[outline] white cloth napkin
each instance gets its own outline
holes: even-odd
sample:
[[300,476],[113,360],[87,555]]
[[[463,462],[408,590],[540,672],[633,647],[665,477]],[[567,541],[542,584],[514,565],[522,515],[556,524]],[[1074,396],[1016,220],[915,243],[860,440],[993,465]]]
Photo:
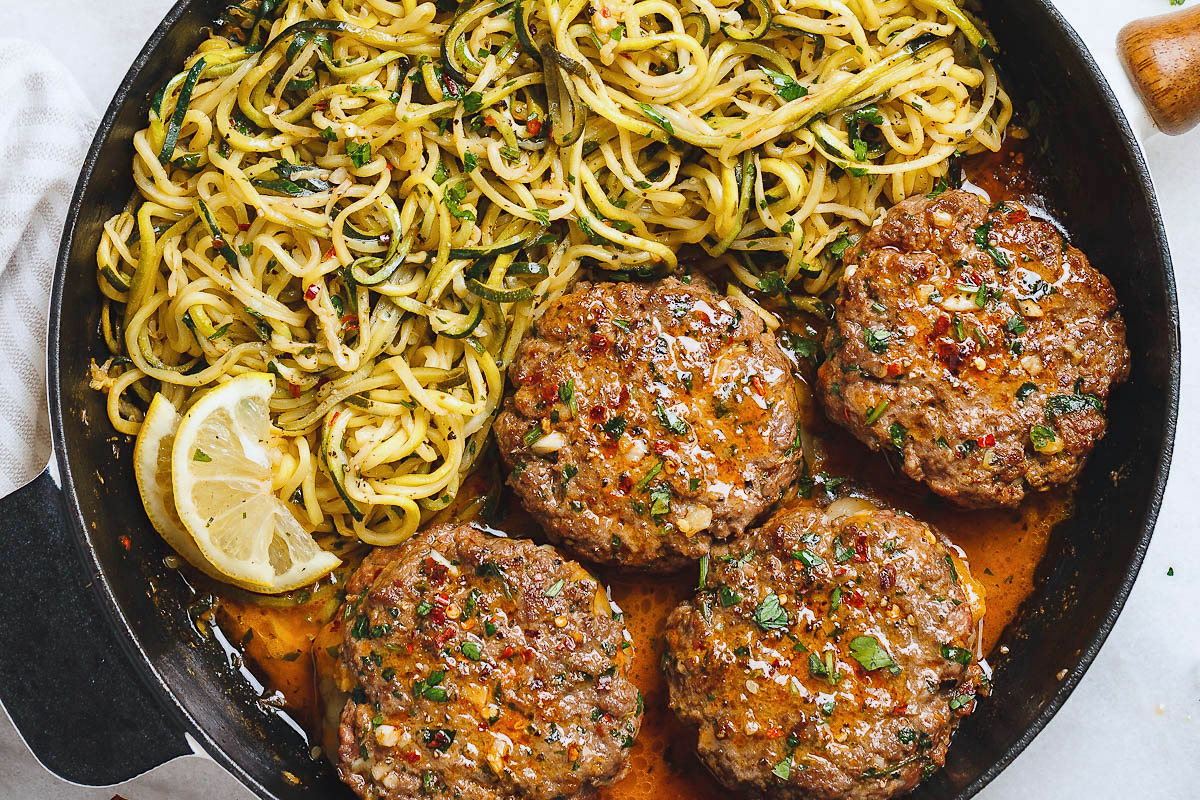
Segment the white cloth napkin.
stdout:
[[37,476],[48,462],[51,446],[46,395],[45,356],[49,295],[62,228],[79,170],[96,125],[97,115],[65,68],[43,47],[26,41],[0,38],[0,244],[0,498]]

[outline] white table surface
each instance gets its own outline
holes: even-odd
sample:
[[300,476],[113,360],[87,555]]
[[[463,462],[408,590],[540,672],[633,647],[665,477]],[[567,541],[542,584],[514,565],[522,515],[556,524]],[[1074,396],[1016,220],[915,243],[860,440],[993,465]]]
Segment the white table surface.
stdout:
[[[1197,186],[1200,182],[1200,131],[1175,139],[1155,134],[1147,136],[1146,149],[1170,234],[1183,323],[1184,360],[1180,424],[1173,470],[1154,540],[1130,600],[1099,657],[1062,710],[1036,740],[980,797],[984,800],[1037,800],[1044,798],[1182,800],[1200,797],[1200,597],[1200,548],[1195,539],[1195,512],[1187,502],[1200,478],[1200,457],[1191,442],[1200,431],[1200,373],[1190,348],[1200,321],[1200,277],[1195,271],[1200,244]],[[98,113],[106,107],[121,78],[172,0],[0,0],[1,35],[37,40],[52,50],[69,67]],[[82,800],[109,800],[116,791],[130,800],[241,800],[251,796],[217,765],[201,755],[178,759],[119,787],[87,788],[58,781],[35,761],[4,714],[0,714],[0,796],[7,798]],[[1125,21],[1170,10],[1168,0],[1056,0],[1101,62],[1140,133],[1149,129],[1115,60],[1114,37]],[[1123,209],[1095,209],[1120,224]]]

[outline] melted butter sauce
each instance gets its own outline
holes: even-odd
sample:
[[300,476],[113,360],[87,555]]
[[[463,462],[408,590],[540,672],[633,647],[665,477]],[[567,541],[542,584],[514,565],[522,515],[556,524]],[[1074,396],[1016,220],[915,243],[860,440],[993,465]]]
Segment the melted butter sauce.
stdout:
[[[1071,515],[1073,488],[1034,495],[1016,509],[967,512],[939,498],[892,467],[884,455],[871,452],[845,432],[825,421],[819,409],[811,404],[803,410],[810,436],[808,459],[811,471],[848,478],[839,489],[840,496],[856,496],[898,508],[928,522],[966,553],[972,575],[985,589],[987,611],[983,628],[983,653],[991,654],[1034,586],[1034,575],[1054,526]],[[623,609],[636,651],[631,677],[645,695],[645,715],[626,779],[599,794],[606,800],[661,800],[666,797],[717,800],[729,794],[712,779],[694,754],[695,734],[677,721],[667,706],[667,686],[659,667],[663,651],[662,630],[672,609],[692,595],[698,574],[694,569],[672,577],[599,573],[611,588],[612,599]],[[279,693],[286,700],[286,713],[317,741],[330,741],[319,697],[317,663],[323,671],[332,662],[323,649],[336,642],[321,633],[330,613],[328,600],[289,608],[269,608],[228,592],[220,599],[217,620],[229,642],[237,643],[268,693]],[[994,200],[1020,200],[1047,218],[1022,142],[1011,142],[1000,153],[976,158],[967,168],[972,184]],[[499,528],[512,532],[541,532],[506,493],[506,515]],[[468,482],[459,496],[486,493],[487,488]],[[495,473],[479,481],[495,481]]]

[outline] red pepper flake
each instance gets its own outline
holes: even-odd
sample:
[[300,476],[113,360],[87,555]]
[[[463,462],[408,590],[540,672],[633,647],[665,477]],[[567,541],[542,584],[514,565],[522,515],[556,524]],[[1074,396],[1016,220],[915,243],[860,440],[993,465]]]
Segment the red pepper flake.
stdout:
[[935,337],[940,337],[945,335],[949,331],[950,325],[950,319],[945,315],[940,315],[934,324],[933,333]]
[[322,256],[323,260],[327,260],[331,258],[334,254],[335,250],[333,245],[331,244],[329,248],[324,252]]
[[937,341],[937,351],[938,357],[951,371],[957,371],[964,361],[973,351],[973,342],[968,340],[960,343],[944,337]]
[[131,541],[130,537],[126,535],[122,535],[119,540],[123,548],[128,552],[131,548]]
[[902,372],[902,367],[899,361],[896,361],[886,364],[886,374],[890,377],[898,377]]
[[414,651],[414,645],[412,642],[408,642],[405,647],[406,654],[411,655]]
[[902,704],[897,704],[892,710],[892,714],[895,716],[902,716],[908,713],[908,706],[907,702]]
[[501,658],[506,659],[510,658],[514,655],[515,651],[514,647],[511,645],[507,645],[502,652]]
[[868,539],[867,535],[863,533],[859,533],[856,538],[855,545],[855,550],[854,561],[860,563],[864,563],[868,561]]
[[977,445],[982,448],[987,448],[994,447],[996,443],[996,439],[993,433],[989,433],[980,437],[976,441]]
[[528,120],[525,127],[530,134],[536,136],[540,132],[542,125],[542,121],[535,117]]
[[416,762],[420,760],[420,754],[415,751],[410,751],[403,754],[404,760],[411,764]]
[[592,333],[589,340],[589,348],[594,352],[602,352],[608,347],[609,343],[608,339],[603,335],[599,333]]
[[301,394],[301,389],[299,385],[289,382],[288,387],[289,394],[295,399],[299,398]]
[[540,393],[540,399],[543,404],[549,404],[554,402],[558,395],[558,389],[554,384],[546,383],[541,386]]
[[314,104],[314,109],[322,111],[327,110],[328,106],[328,101],[320,101]]
[[530,648],[527,647],[523,649],[521,654],[524,661],[527,663],[532,660],[534,655],[534,651]]
[[784,733],[783,729],[777,726],[773,726],[767,730],[765,735],[769,739],[776,739],[782,737]]
[[856,608],[863,608],[865,604],[865,599],[861,592],[856,589],[851,589],[843,592],[843,600],[849,605]]
[[238,229],[243,232],[248,231],[250,227],[250,223],[246,222],[247,223],[238,223]]
[[627,494],[632,490],[633,484],[631,477],[627,472],[620,475],[618,482],[618,490],[623,494]]
[[1022,208],[1015,208],[1007,215],[1007,221],[1011,224],[1017,224],[1027,219],[1029,215],[1026,209]]
[[441,646],[456,634],[456,625],[448,624],[445,629],[435,637],[435,641],[438,646]]
[[896,574],[893,565],[887,564],[880,570],[879,585],[882,592],[887,592],[894,586]]
[[618,406],[621,407],[625,406],[629,401],[630,397],[630,393],[627,385],[622,384],[618,400]]
[[595,422],[603,422],[607,417],[607,409],[602,405],[596,404],[589,411],[589,417]]
[[601,8],[601,16],[605,18],[609,18],[612,14],[607,6]]
[[447,733],[441,729],[436,729],[434,733],[426,744],[429,749],[444,750],[452,743]]
[[448,607],[450,602],[450,598],[447,594],[443,593],[439,593],[435,595],[435,603],[442,607]]
[[356,330],[359,328],[359,317],[355,314],[347,314],[340,318],[340,321],[346,328]]
[[489,126],[495,126],[496,124],[494,117],[488,113],[483,119],[484,123]]
[[539,369],[530,372],[517,374],[513,379],[518,383],[527,384],[536,384],[541,383],[543,379],[543,372]]
[[446,624],[446,618],[445,609],[440,606],[435,606],[431,611],[429,616],[432,623],[436,626],[440,626]]
[[304,295],[306,300],[312,300],[316,298],[320,290],[320,286],[315,283],[308,285]]
[[765,388],[762,380],[759,375],[756,374],[751,376],[751,383],[755,393],[761,397],[765,397]]
[[[449,574],[449,569],[443,564],[435,562],[427,569],[427,574],[432,585],[437,586],[444,584]],[[437,604],[443,607],[449,606],[449,598],[443,594],[439,594],[436,599]]]
[[212,241],[212,245],[216,248],[223,248],[227,245],[224,240],[220,238],[214,238]]

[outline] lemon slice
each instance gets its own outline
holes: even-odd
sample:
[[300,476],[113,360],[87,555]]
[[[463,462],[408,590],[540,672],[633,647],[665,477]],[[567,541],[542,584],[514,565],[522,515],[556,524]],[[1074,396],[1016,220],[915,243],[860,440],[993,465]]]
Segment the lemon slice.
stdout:
[[271,488],[269,400],[274,390],[274,377],[264,373],[247,373],[220,385],[203,394],[181,419],[171,451],[172,486],[178,518],[207,562],[230,581],[255,586],[257,592],[285,592],[313,582],[341,564],[336,555],[322,550]]
[[[180,522],[174,503],[171,475],[171,452],[177,428],[181,418],[173,404],[163,394],[156,394],[149,407],[136,441],[134,451],[134,474],[144,508],[153,527],[174,550],[194,567],[215,579],[226,582],[232,581],[210,565]],[[237,583],[243,588],[260,591],[266,588],[263,584]]]

